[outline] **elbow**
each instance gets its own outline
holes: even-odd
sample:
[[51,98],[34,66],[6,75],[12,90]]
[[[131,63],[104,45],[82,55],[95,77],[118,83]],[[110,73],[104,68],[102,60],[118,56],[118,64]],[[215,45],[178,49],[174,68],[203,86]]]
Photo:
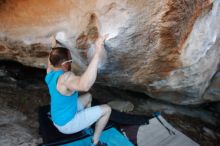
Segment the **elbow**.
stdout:
[[84,92],[88,92],[90,88],[84,88],[83,92],[84,90]]
[[88,92],[90,88],[90,86],[86,85],[85,84],[82,88],[83,93],[84,92]]
[[84,90],[84,92],[89,92],[89,89],[85,89],[87,90]]

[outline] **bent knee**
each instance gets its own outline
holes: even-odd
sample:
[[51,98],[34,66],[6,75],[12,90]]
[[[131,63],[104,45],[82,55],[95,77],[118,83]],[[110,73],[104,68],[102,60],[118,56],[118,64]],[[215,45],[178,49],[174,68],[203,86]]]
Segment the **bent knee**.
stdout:
[[92,98],[92,94],[88,92],[87,94],[86,92],[86,96],[89,98]]
[[103,113],[111,113],[111,107],[109,105],[105,104],[104,104],[102,105],[101,106],[102,111],[103,109]]
[[91,93],[86,93],[85,95],[88,102],[90,101],[91,102],[92,101],[92,97]]

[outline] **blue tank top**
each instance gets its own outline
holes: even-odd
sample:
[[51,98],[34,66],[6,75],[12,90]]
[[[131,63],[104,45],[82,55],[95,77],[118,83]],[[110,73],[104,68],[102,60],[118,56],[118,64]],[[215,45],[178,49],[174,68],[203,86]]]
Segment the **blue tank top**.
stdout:
[[62,126],[69,122],[75,115],[77,111],[77,104],[78,92],[75,91],[72,95],[68,96],[62,95],[57,89],[57,83],[58,79],[64,72],[63,70],[59,70],[57,71],[52,71],[47,74],[45,78],[45,80],[48,86],[50,95],[51,97],[51,114],[52,120],[56,125],[61,126]]

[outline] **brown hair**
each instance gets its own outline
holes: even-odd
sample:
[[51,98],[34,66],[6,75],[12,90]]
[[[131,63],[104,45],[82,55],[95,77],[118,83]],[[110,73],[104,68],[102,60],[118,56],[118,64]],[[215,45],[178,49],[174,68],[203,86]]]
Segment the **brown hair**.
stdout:
[[69,60],[69,50],[67,48],[61,47],[54,47],[56,48],[52,48],[52,51],[50,53],[49,59],[52,65],[55,67],[61,66],[62,62]]

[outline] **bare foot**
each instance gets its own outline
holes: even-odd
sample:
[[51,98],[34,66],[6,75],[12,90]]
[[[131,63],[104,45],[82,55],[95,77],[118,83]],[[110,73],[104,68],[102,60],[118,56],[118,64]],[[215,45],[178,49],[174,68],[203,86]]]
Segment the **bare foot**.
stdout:
[[99,139],[93,137],[92,142],[94,145],[97,145],[99,141]]

